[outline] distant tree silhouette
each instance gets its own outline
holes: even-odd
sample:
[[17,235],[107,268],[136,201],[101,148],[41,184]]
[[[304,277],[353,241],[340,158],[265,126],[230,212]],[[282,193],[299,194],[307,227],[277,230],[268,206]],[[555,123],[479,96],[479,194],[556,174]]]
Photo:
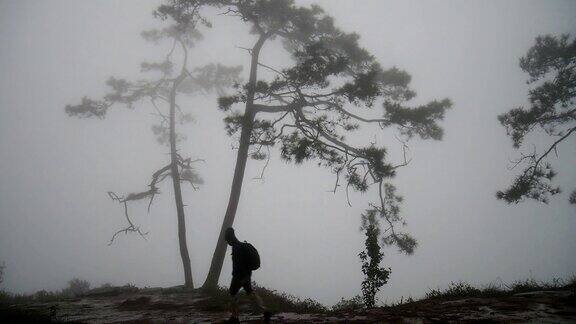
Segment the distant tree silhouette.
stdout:
[[[514,148],[520,148],[526,135],[530,133],[536,133],[538,129],[544,131],[554,141],[541,153],[537,153],[536,148],[530,153],[525,153],[517,160],[513,162],[513,167],[521,165],[525,168],[515,179],[509,188],[497,192],[496,197],[510,203],[517,203],[527,198],[548,203],[551,196],[560,193],[560,188],[551,184],[556,173],[547,159],[551,153],[557,154],[558,146],[576,132],[576,108],[574,101],[576,94],[576,41],[568,35],[555,36],[547,35],[537,37],[535,43],[520,60],[520,66],[530,77],[528,83],[536,85],[529,92],[530,108],[519,107],[512,109],[506,113],[498,116],[498,120],[506,129],[507,133],[512,139]],[[572,204],[576,204],[576,190],[574,190],[569,199]]]
[[[226,67],[219,64],[211,64],[193,69],[188,68],[188,51],[202,36],[196,28],[197,21],[191,21],[186,24],[174,24],[164,28],[145,31],[141,34],[143,38],[156,44],[162,42],[169,45],[167,53],[162,62],[141,62],[141,71],[154,73],[155,77],[134,82],[111,77],[106,83],[112,90],[100,100],[95,100],[84,97],[79,105],[66,105],[65,110],[69,116],[80,117],[95,117],[103,119],[110,108],[115,105],[123,105],[131,109],[146,100],[150,102],[153,113],[159,117],[159,123],[151,128],[160,144],[168,145],[170,149],[170,163],[153,173],[147,190],[120,196],[113,192],[107,192],[110,197],[123,205],[127,226],[115,232],[108,244],[112,244],[119,234],[135,232],[144,238],[147,233],[143,233],[130,219],[127,202],[148,199],[148,212],[155,196],[159,193],[159,184],[168,177],[172,179],[178,223],[179,248],[184,270],[185,286],[194,287],[187,244],[184,208],[181,189],[181,182],[188,182],[195,190],[202,180],[193,169],[192,164],[198,161],[183,157],[178,153],[177,143],[184,138],[176,132],[177,124],[182,124],[192,120],[191,115],[183,111],[177,102],[177,94],[207,93],[214,90],[222,92],[223,88],[233,85],[242,67]],[[178,67],[174,62],[179,59]]]
[[[251,32],[258,38],[253,47],[247,50],[251,58],[249,80],[244,86],[238,87],[234,95],[220,97],[219,108],[226,113],[225,122],[229,136],[240,134],[235,170],[227,209],[204,288],[217,286],[226,250],[224,231],[233,225],[248,157],[259,160],[269,159],[269,147],[279,144],[280,155],[284,160],[298,164],[313,159],[320,165],[330,169],[336,174],[335,192],[344,176],[346,188],[364,192],[372,185],[376,185],[381,193],[379,201],[371,205],[370,210],[383,219],[387,227],[381,232],[389,234],[383,243],[397,245],[403,252],[411,253],[417,242],[407,234],[398,232],[395,226],[405,223],[399,214],[388,215],[382,190],[385,182],[395,175],[397,168],[408,164],[405,153],[403,161],[396,165],[388,161],[386,149],[372,144],[358,147],[346,143],[345,135],[359,129],[361,125],[373,123],[383,128],[396,125],[406,137],[419,136],[424,139],[441,139],[443,132],[437,121],[442,119],[446,110],[452,104],[446,99],[415,107],[408,107],[404,104],[416,95],[408,86],[411,78],[407,73],[396,68],[383,69],[373,55],[359,45],[359,35],[344,32],[335,27],[333,18],[325,14],[319,6],[297,7],[292,0],[170,0],[156,10],[159,16],[172,18],[181,24],[195,19],[203,5],[215,7],[227,15],[234,16],[251,25]],[[292,67],[274,68],[272,63],[261,62],[260,53],[266,42],[278,39],[293,59]],[[361,117],[361,110],[370,111],[379,99],[384,110],[376,117]],[[275,75],[271,80],[262,80],[257,77],[260,67]],[[242,113],[231,109],[236,103],[245,105]]]

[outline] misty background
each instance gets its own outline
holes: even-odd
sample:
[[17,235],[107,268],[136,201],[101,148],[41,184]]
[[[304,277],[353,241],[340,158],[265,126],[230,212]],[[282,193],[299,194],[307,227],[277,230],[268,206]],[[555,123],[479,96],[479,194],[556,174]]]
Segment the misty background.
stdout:
[[[112,246],[107,246],[112,234],[124,226],[123,207],[109,198],[105,192],[131,193],[146,188],[152,172],[168,163],[168,148],[157,143],[150,128],[156,120],[148,104],[137,105],[134,111],[115,106],[104,120],[68,118],[63,106],[78,103],[82,96],[101,97],[106,91],[104,82],[111,76],[133,79],[141,78],[139,62],[161,60],[170,44],[152,45],[141,38],[139,32],[162,25],[151,13],[161,1],[4,1],[0,2],[0,261],[6,264],[4,288],[19,293],[59,289],[75,276],[88,280],[94,285],[131,283],[140,286],[174,286],[184,282],[176,232],[176,216],[171,185],[164,182],[149,214],[145,200],[129,205],[133,220],[149,233],[146,241],[137,235],[120,236]],[[566,192],[553,198],[549,206],[530,201],[512,206],[495,199],[495,192],[506,187],[520,169],[509,171],[510,161],[519,156],[496,117],[514,107],[527,104],[528,76],[517,66],[520,59],[540,34],[576,33],[576,1],[295,1],[302,5],[317,3],[336,19],[336,27],[361,34],[360,44],[374,54],[384,67],[396,66],[410,73],[417,104],[448,96],[454,103],[444,122],[445,138],[439,142],[413,140],[409,144],[410,165],[400,170],[394,182],[405,199],[402,210],[408,221],[407,230],[421,243],[413,256],[405,256],[392,249],[386,249],[383,265],[393,268],[390,281],[378,294],[382,301],[421,296],[430,288],[444,287],[452,281],[464,280],[476,285],[530,278],[542,281],[576,273],[576,209],[568,203],[567,194],[576,185],[576,147],[573,141],[561,144],[558,155],[549,159],[559,173],[555,180]],[[262,267],[252,277],[260,285],[329,304],[359,294],[362,276],[358,254],[363,248],[364,235],[359,231],[360,216],[375,193],[351,194],[351,208],[342,189],[333,195],[334,175],[312,162],[297,166],[283,162],[275,150],[262,180],[256,180],[265,162],[249,160],[235,225],[238,238],[253,243],[261,253]],[[205,182],[198,191],[183,186],[189,246],[195,285],[201,285],[207,273],[227,203],[236,155],[234,139],[227,137],[215,96],[180,97],[180,104],[195,120],[179,129],[188,138],[179,144],[183,155],[206,160],[195,167]],[[210,15],[215,28],[202,30],[205,38],[190,53],[190,68],[212,62],[244,66],[243,77],[247,78],[248,53],[239,47],[249,47],[256,41],[249,28],[233,18]],[[402,150],[393,130],[380,131],[377,127],[358,134],[363,142],[374,141],[388,146],[391,160],[401,162]],[[260,61],[278,67],[289,62],[277,42],[265,45]],[[523,150],[531,150],[532,144],[541,149],[551,139],[527,137]],[[219,284],[229,284],[231,269],[229,251]]]

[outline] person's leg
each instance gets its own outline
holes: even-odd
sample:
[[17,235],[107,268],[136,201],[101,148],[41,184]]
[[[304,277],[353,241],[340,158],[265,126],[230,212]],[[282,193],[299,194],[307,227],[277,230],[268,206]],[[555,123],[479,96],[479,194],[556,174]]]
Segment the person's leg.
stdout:
[[244,283],[243,287],[244,289],[251,298],[258,308],[264,315],[264,318],[265,322],[269,322],[271,315],[271,314],[265,306],[262,299],[261,298],[257,292],[252,289],[251,278],[248,278],[247,282]]
[[235,319],[238,320],[239,316],[238,295],[238,293],[242,285],[242,281],[237,278],[233,277],[230,285],[229,292],[231,296],[230,308],[231,314],[231,320]]
[[233,295],[232,298],[230,306],[231,317],[236,319],[239,318],[239,312],[238,299],[238,295]]
[[232,295],[232,300],[230,306],[231,315],[231,319],[235,319],[238,320],[239,318],[239,312],[238,299],[238,295],[234,295],[233,297]]
[[253,300],[257,306],[263,313],[267,311],[267,309],[264,304],[261,298],[257,292],[255,291],[254,290],[251,294]]

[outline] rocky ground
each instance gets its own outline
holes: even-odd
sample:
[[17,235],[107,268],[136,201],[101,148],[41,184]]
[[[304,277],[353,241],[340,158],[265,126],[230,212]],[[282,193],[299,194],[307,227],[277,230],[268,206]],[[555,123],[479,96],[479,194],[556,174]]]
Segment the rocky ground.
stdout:
[[[277,311],[272,318],[272,323],[393,323],[488,322],[576,323],[576,298],[572,289],[562,289],[551,291],[538,291],[495,297],[471,298],[438,298],[407,303],[401,305],[349,312],[342,311],[307,314]],[[140,289],[120,287],[114,287],[105,290],[92,292],[80,298],[62,300],[55,302],[39,302],[34,300],[12,304],[4,304],[0,310],[0,322],[22,322],[22,317],[6,315],[12,312],[43,314],[44,320],[40,322],[112,323],[216,323],[225,321],[228,317],[221,296],[217,298],[198,291],[186,291],[182,289]],[[243,303],[242,323],[262,323],[262,317],[257,314],[250,314],[250,305]]]

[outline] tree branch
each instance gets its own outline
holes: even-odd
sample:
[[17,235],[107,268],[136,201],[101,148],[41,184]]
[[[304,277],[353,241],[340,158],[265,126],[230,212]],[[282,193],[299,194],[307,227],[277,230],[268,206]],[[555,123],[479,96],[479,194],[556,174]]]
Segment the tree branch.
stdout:
[[292,105],[282,105],[272,106],[257,104],[252,104],[252,109],[256,112],[272,113],[283,112],[287,112],[291,110],[296,106]]
[[145,233],[141,232],[140,228],[135,226],[131,220],[128,213],[127,200],[118,196],[113,192],[108,192],[109,197],[114,200],[118,201],[118,202],[123,204],[125,217],[129,225],[126,227],[114,233],[111,239],[108,244],[109,246],[112,245],[117,236],[122,233],[127,234],[130,232],[135,232],[139,234],[144,240],[146,240],[145,236],[150,232]]
[[348,116],[360,121],[368,123],[378,123],[389,122],[389,120],[383,118],[379,118],[371,119],[362,117],[352,113],[346,110],[340,105],[330,101],[316,101],[312,102],[307,103],[314,106],[317,105],[326,105],[335,108],[340,112]]
[[576,132],[576,127],[571,128],[566,134],[552,144],[545,153],[538,158],[535,162],[533,168],[534,166],[534,170],[536,169],[539,164],[551,151],[556,149],[557,145],[572,134],[575,130]]

